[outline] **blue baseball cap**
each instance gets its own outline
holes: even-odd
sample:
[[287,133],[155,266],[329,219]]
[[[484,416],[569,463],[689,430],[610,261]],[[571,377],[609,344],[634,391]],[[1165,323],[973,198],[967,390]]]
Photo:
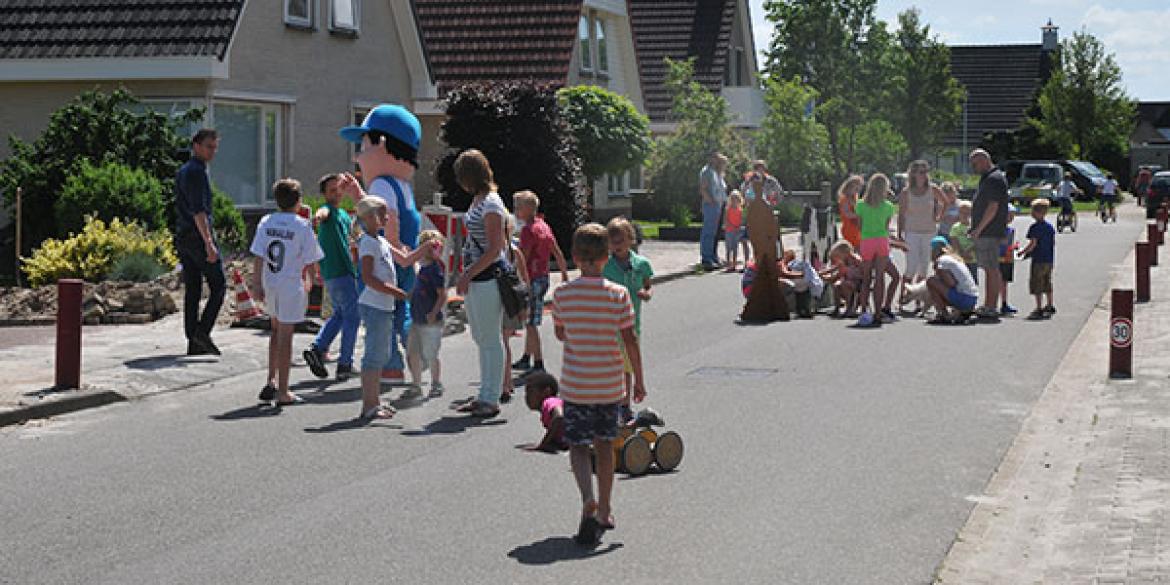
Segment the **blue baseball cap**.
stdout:
[[347,126],[341,129],[339,133],[344,140],[354,143],[360,143],[363,135],[374,130],[382,132],[394,138],[417,151],[420,145],[421,133],[421,126],[416,116],[404,107],[393,104],[380,104],[369,112],[361,125]]
[[944,247],[949,246],[950,242],[945,236],[934,236],[931,241],[931,245],[932,249],[936,249]]

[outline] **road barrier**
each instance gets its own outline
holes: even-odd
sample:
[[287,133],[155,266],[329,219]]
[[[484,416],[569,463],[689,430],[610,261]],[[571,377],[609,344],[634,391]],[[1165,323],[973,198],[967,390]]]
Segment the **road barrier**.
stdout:
[[1136,296],[1137,302],[1148,302],[1150,299],[1150,255],[1152,247],[1148,242],[1137,242],[1135,245],[1135,286],[1137,291]]
[[1114,379],[1127,379],[1132,378],[1132,345],[1134,332],[1133,327],[1133,313],[1134,291],[1127,289],[1113,289],[1111,303],[1109,378]]
[[58,306],[56,324],[55,389],[75,389],[80,387],[82,309],[83,281],[76,279],[63,279],[58,281]]

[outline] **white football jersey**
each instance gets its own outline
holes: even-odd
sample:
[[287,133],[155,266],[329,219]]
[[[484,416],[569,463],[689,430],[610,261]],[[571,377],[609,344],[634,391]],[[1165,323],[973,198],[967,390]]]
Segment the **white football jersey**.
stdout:
[[298,286],[301,280],[304,267],[321,260],[324,256],[309,221],[291,212],[277,212],[264,217],[258,225],[250,251],[264,260],[263,277],[265,283],[292,283]]

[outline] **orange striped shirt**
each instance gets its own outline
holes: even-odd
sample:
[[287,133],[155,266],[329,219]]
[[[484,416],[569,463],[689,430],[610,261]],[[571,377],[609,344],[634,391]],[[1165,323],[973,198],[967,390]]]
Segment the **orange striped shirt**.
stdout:
[[556,289],[553,295],[552,314],[555,325],[563,327],[565,335],[560,394],[565,401],[580,404],[609,404],[619,402],[623,396],[623,360],[619,347],[621,330],[634,327],[635,315],[629,295],[625,287],[599,277],[581,277]]

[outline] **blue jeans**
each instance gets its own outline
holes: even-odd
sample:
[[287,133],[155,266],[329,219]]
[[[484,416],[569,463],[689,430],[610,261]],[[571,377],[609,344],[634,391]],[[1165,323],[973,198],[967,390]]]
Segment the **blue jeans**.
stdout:
[[[405,364],[404,360],[403,351],[408,335],[412,320],[410,314],[410,304],[408,300],[396,300],[395,306],[393,327],[390,336],[390,351],[389,358],[382,368],[390,370],[403,370]],[[413,288],[416,278],[416,273],[413,267],[396,267],[396,280],[397,286],[409,295]]]
[[717,258],[715,254],[716,246],[716,239],[719,227],[719,221],[721,213],[721,205],[718,203],[702,203],[702,225],[700,239],[700,255],[701,263],[710,265],[717,263]]
[[332,314],[320,331],[312,345],[322,352],[326,352],[338,334],[341,333],[341,344],[338,364],[352,366],[357,333],[361,323],[357,308],[358,290],[358,281],[351,275],[325,280],[325,286],[331,302]]
[[361,364],[362,371],[377,370],[388,360],[390,350],[389,346],[391,330],[393,326],[394,313],[363,304],[358,304],[358,312],[366,329],[365,350]]
[[498,286],[494,279],[482,282],[471,282],[469,290],[465,298],[466,309],[473,340],[477,346],[480,370],[480,386],[478,400],[482,403],[494,406],[498,404],[502,389],[505,361],[502,333],[503,317],[503,308],[500,298]]

